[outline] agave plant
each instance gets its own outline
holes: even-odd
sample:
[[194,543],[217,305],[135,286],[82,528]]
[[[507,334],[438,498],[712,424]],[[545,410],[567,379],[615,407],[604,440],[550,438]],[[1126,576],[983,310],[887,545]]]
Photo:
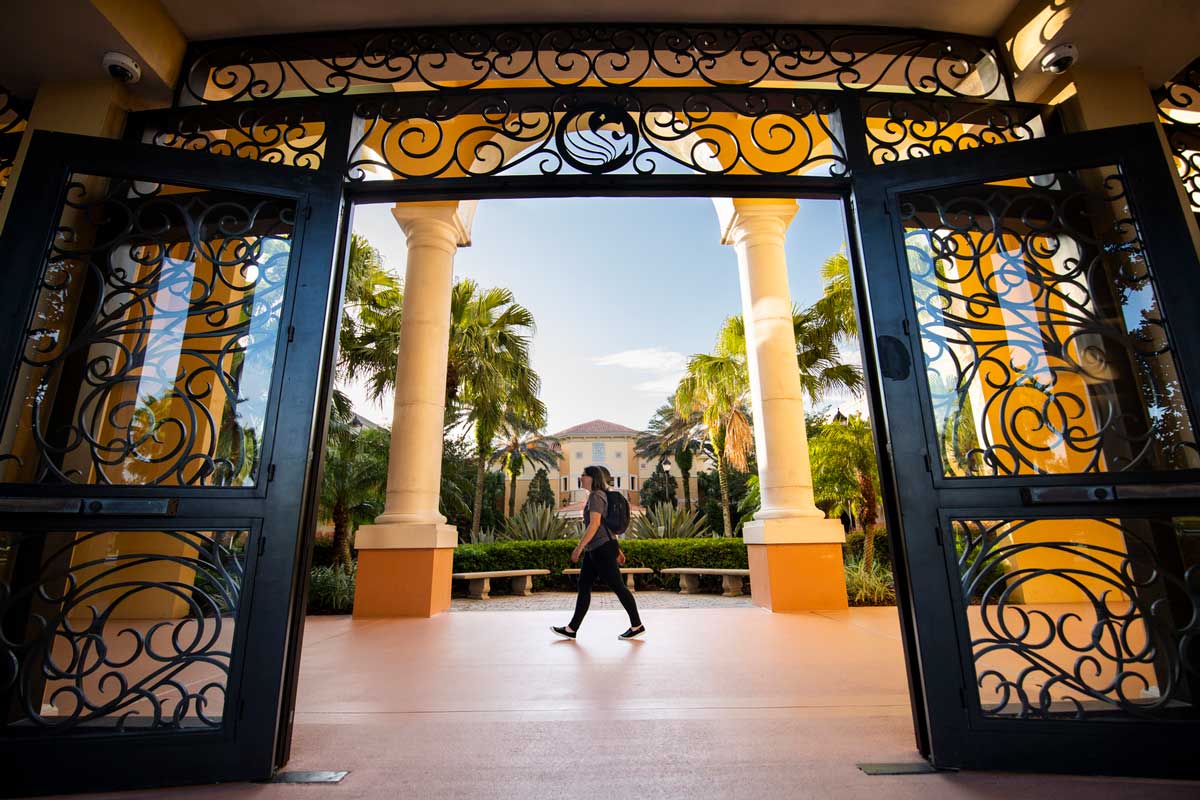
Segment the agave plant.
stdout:
[[673,507],[668,503],[660,503],[649,508],[648,512],[630,521],[630,533],[633,538],[643,539],[654,538],[680,538],[709,537],[713,534],[698,511]]
[[504,528],[497,533],[497,540],[504,541],[527,540],[553,540],[579,537],[579,527],[577,522],[558,516],[550,506],[537,504],[531,505],[527,504],[518,512],[505,520]]
[[497,534],[494,529],[490,528],[469,534],[470,544],[491,544],[497,542]]

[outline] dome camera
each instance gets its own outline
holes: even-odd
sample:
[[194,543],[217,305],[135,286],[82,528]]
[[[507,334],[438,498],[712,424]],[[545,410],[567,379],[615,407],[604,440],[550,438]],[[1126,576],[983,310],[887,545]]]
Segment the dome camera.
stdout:
[[110,76],[124,84],[135,84],[141,79],[141,68],[137,61],[130,56],[121,52],[111,51],[104,54],[102,61],[102,65]]
[[1054,74],[1062,74],[1076,62],[1078,55],[1077,48],[1072,44],[1067,43],[1053,47],[1040,58],[1040,67],[1043,72]]

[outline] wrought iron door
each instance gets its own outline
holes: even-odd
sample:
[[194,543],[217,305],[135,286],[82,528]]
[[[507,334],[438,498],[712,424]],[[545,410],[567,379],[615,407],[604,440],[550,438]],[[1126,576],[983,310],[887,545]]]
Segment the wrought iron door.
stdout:
[[302,561],[299,532],[311,515],[309,474],[326,337],[333,237],[340,187],[310,170],[61,134],[34,134],[0,245],[4,290],[0,300],[0,588],[0,793],[12,795],[265,778],[271,774],[281,736],[286,654],[295,643],[294,602]]
[[880,168],[856,179],[854,200],[867,279],[863,294],[873,322],[870,361],[877,376],[875,409],[887,421],[879,441],[889,467],[897,569],[908,576],[902,607],[913,630],[929,756],[937,767],[1200,776],[1194,750],[1200,719],[1200,269],[1170,168],[1154,126],[1144,125],[950,154]]

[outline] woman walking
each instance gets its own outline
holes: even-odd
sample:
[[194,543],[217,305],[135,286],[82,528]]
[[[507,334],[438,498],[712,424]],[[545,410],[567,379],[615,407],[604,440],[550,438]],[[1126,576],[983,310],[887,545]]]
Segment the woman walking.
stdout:
[[588,466],[584,470],[581,482],[583,488],[589,491],[583,517],[585,528],[583,536],[571,555],[572,562],[581,563],[575,612],[571,621],[564,627],[552,627],[552,632],[573,640],[590,606],[592,584],[598,576],[616,593],[629,618],[630,628],[620,635],[619,639],[631,639],[644,633],[634,597],[623,581],[619,570],[625,559],[616,538],[603,523],[608,507],[606,474],[602,467]]

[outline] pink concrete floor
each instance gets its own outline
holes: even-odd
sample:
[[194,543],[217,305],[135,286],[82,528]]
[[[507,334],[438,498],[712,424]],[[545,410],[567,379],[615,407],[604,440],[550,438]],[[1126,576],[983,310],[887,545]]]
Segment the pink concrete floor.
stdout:
[[916,761],[896,613],[890,608],[784,615],[752,608],[647,610],[647,639],[625,643],[614,638],[627,624],[619,611],[593,611],[575,642],[552,638],[547,627],[565,622],[564,612],[448,613],[431,620],[357,621],[335,616],[308,619],[291,770],[346,769],[351,774],[339,785],[231,785],[125,793],[127,798],[489,798],[872,798],[1195,798],[1200,786],[1190,783],[978,773],[869,777],[855,767],[859,761]]

